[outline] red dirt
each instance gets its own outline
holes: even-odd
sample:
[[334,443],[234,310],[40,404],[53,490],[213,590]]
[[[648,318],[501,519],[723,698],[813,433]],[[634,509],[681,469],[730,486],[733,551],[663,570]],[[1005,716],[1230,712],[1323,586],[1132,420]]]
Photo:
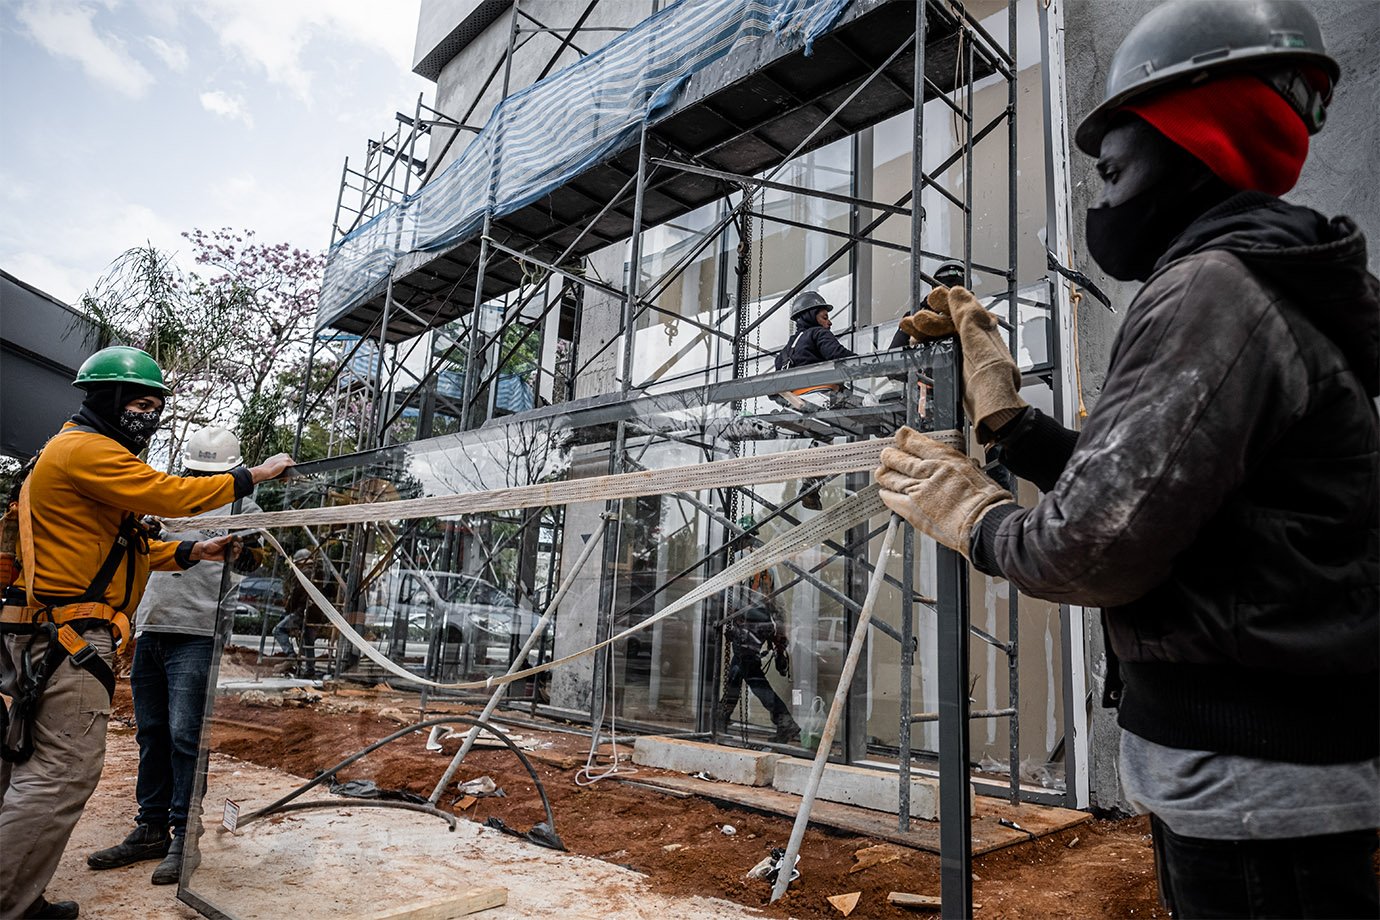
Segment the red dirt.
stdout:
[[[918,915],[886,903],[889,891],[939,894],[939,859],[933,854],[901,848],[901,859],[850,874],[856,851],[884,842],[872,838],[817,829],[807,831],[800,863],[802,877],[779,903],[768,906],[769,884],[744,878],[746,871],[790,836],[790,819],[716,804],[696,797],[682,799],[608,779],[583,788],[574,784],[575,773],[584,763],[589,740],[571,734],[512,729],[553,746],[533,753],[533,763],[552,801],[557,830],[570,851],[625,865],[647,875],[649,884],[664,892],[719,897],[762,910],[768,917],[839,918],[826,897],[860,890],[862,895],[852,918],[889,918]],[[1157,900],[1147,822],[1140,818],[1121,821],[1096,821],[974,859],[974,898],[980,918],[1115,917],[1166,917]],[[354,713],[322,712],[324,702],[301,708],[248,705],[230,697],[217,700],[212,744],[218,752],[307,777],[400,727],[398,721],[378,716],[381,707],[397,707],[410,719],[416,715],[416,696],[388,691],[366,697],[357,691],[333,698],[370,707]],[[511,827],[524,831],[545,817],[528,775],[509,752],[488,749],[472,751],[456,777],[460,782],[488,774],[507,792],[507,798],[483,798],[457,815],[480,822],[495,814]],[[400,788],[427,797],[459,742],[445,740],[445,754],[424,751],[420,735],[391,744],[343,772],[340,779],[370,778],[383,788]],[[116,700],[117,715],[130,713],[128,690],[123,684]],[[441,805],[453,808],[454,793],[446,794]],[[725,823],[737,828],[731,837],[720,832]]]

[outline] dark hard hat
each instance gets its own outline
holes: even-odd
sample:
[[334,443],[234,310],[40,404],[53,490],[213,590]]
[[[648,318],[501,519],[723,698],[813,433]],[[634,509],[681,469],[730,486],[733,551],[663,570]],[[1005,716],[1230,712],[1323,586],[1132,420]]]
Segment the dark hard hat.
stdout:
[[966,271],[964,263],[954,260],[947,260],[939,265],[932,274],[936,282],[947,287],[963,284],[966,278]]
[[[1338,63],[1326,53],[1317,21],[1303,3],[1292,0],[1172,0],[1151,10],[1135,25],[1115,52],[1108,74],[1104,101],[1083,119],[1075,133],[1076,144],[1086,153],[1096,156],[1114,113],[1127,103],[1168,85],[1200,82],[1226,72],[1257,72],[1279,91],[1305,122],[1311,134],[1322,128],[1333,87],[1341,75]],[[1322,88],[1311,86],[1299,71],[1306,67],[1316,68],[1329,82]]]
[[153,357],[139,349],[126,346],[110,346],[94,353],[83,362],[72,385],[85,389],[95,384],[116,383],[130,383],[167,393],[172,391],[165,385],[161,370]]
[[804,314],[817,313],[820,309],[828,310],[832,308],[816,291],[804,291],[793,300],[790,317],[794,320]]

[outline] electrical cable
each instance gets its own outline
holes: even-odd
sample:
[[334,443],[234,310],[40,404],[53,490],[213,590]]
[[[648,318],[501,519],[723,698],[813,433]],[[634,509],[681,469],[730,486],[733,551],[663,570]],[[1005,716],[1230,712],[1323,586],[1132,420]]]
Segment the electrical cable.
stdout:
[[[486,721],[463,715],[451,715],[421,721],[402,728],[349,755],[337,764],[319,773],[316,777],[266,806],[239,818],[236,828],[241,828],[259,819],[284,810],[327,806],[350,807],[365,805],[372,807],[397,807],[436,815],[447,819],[455,827],[453,819],[434,807],[405,802],[351,800],[347,802],[331,801],[289,804],[311,789],[334,778],[337,773],[378,749],[400,738],[433,726],[456,723],[475,726],[490,733],[512,751],[532,779],[546,814],[545,829],[539,824],[527,835],[534,843],[556,849],[565,850],[564,845],[556,834],[554,816],[546,790],[530,761],[503,731]],[[542,840],[555,842],[558,846]]]

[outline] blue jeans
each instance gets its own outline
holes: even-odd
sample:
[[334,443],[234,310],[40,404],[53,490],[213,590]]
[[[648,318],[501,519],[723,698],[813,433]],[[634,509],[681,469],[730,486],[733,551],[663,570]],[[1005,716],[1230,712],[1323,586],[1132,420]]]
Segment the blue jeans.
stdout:
[[137,640],[130,679],[133,695],[140,763],[135,791],[139,807],[137,824],[170,825],[175,836],[184,835],[195,776],[213,644],[213,638],[146,631]]

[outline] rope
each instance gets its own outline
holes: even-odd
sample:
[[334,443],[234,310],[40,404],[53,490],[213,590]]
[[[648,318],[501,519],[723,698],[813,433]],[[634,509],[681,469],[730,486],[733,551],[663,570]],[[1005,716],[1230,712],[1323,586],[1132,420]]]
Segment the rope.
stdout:
[[[244,530],[323,525],[338,525],[448,516],[706,490],[872,470],[878,465],[880,450],[894,445],[894,437],[673,467],[543,483],[524,486],[400,500],[368,502],[311,509],[256,513],[237,516],[240,528]],[[926,432],[927,436],[963,450],[961,435],[955,430]],[[171,531],[191,528],[197,518],[167,518],[164,525]]]
[[[421,677],[403,668],[381,653],[360,635],[291,559],[280,543],[265,529],[257,528],[267,542],[284,557],[286,564],[316,606],[344,639],[352,644],[367,658],[392,675],[408,682],[438,689],[456,690],[489,689],[541,673],[606,648],[674,614],[687,609],[766,568],[822,543],[831,534],[849,529],[887,511],[876,485],[872,484],[807,522],[788,530],[726,567],[723,571],[648,618],[595,645],[536,666],[483,680],[454,683],[444,683]],[[890,443],[888,439],[864,442],[871,445]],[[269,517],[272,515],[245,515],[244,519]],[[394,506],[407,503],[393,501]]]

